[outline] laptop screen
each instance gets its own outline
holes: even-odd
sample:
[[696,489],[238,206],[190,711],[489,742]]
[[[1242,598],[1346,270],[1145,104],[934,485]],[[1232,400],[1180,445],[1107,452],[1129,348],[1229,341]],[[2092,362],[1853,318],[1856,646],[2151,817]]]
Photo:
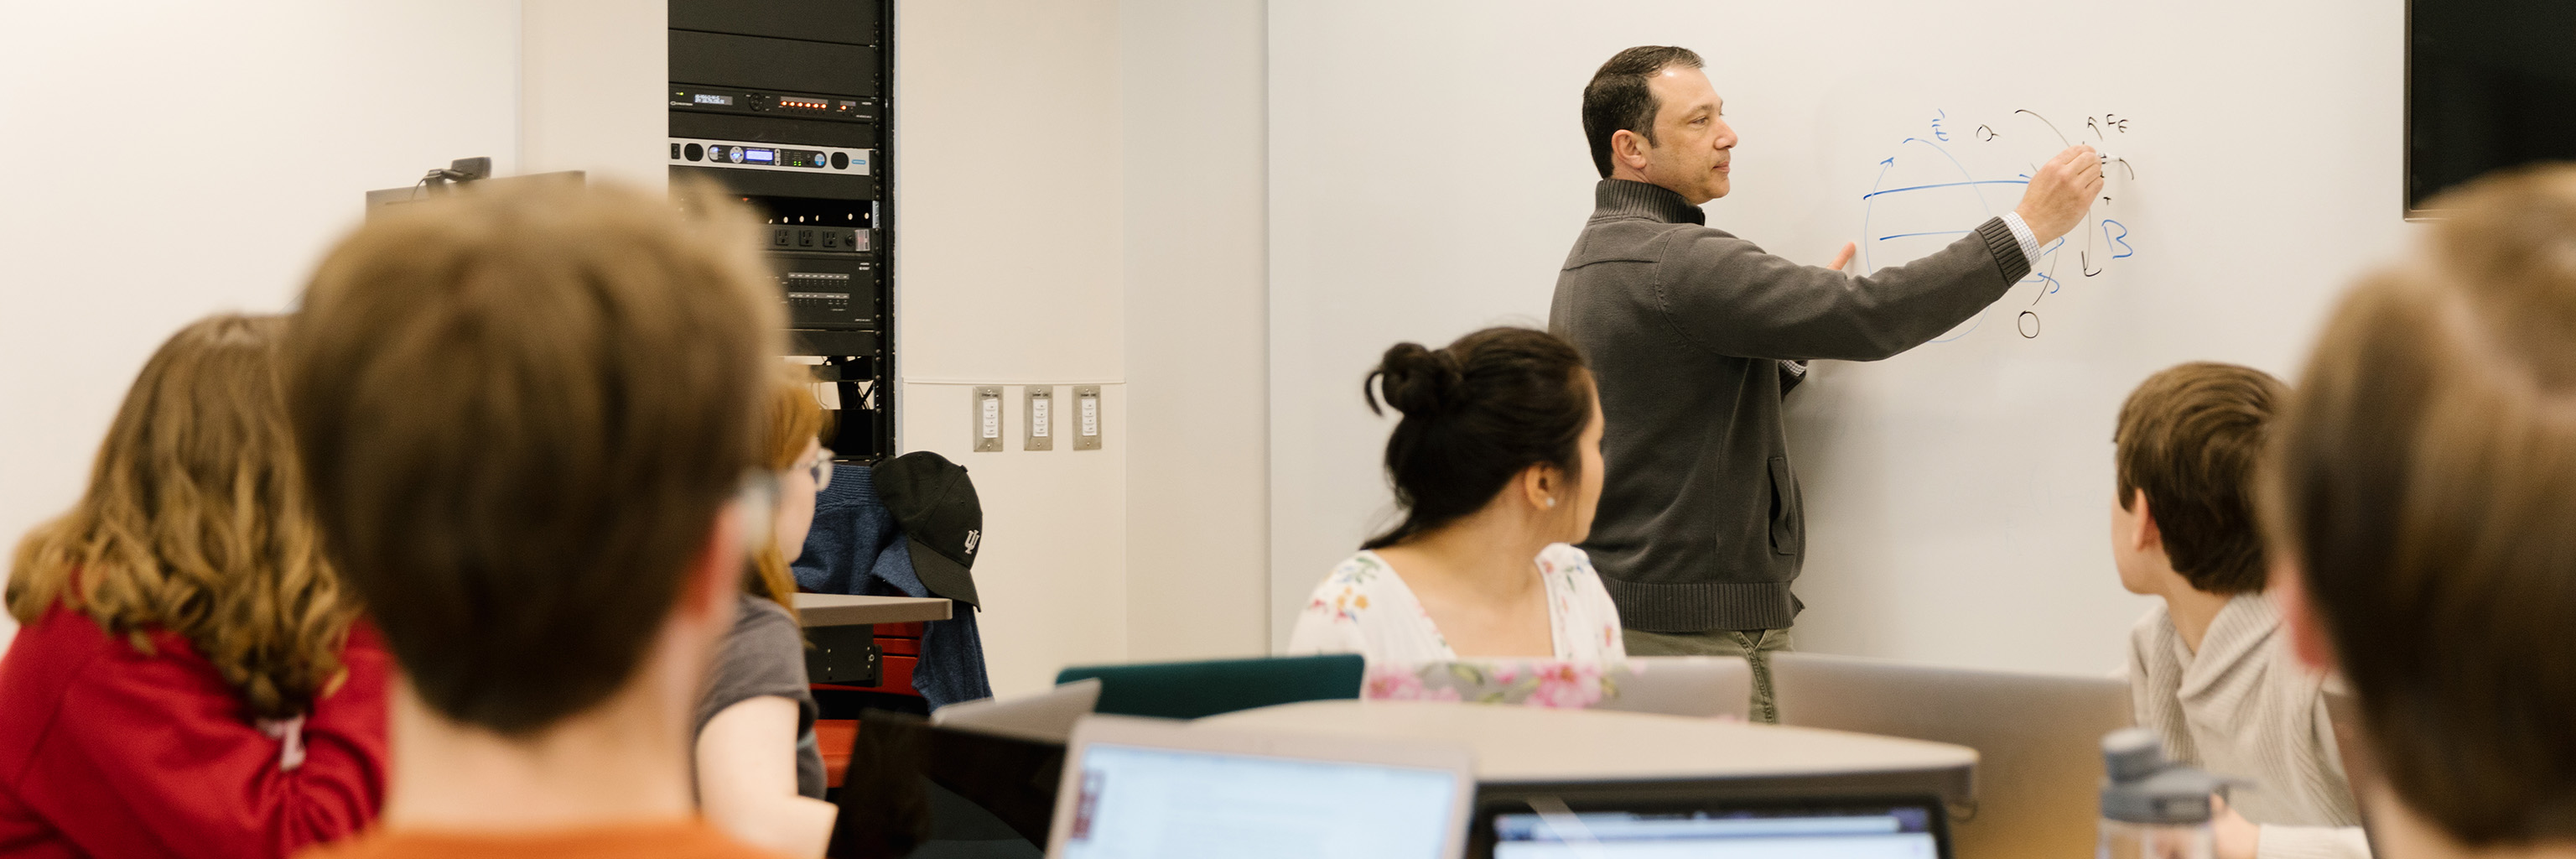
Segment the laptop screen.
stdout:
[[1931,806],[1878,804],[1869,806],[1787,807],[1739,810],[1699,810],[1671,813],[1581,811],[1562,814],[1508,813],[1494,816],[1495,859],[1539,859],[1543,857],[1578,857],[1727,859],[1731,857],[1763,857],[1767,859],[1940,859],[1935,822]]
[[1066,857],[1350,857],[1354,859],[1440,859],[1449,838],[1457,780],[1452,772],[1436,769],[1093,743],[1081,750],[1079,792],[1059,855]]

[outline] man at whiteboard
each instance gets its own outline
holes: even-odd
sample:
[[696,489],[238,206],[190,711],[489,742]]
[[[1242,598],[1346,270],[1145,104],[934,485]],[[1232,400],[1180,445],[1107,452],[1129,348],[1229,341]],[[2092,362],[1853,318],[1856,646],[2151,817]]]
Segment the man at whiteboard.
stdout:
[[1553,298],[1549,327],[1581,347],[1594,370],[1607,427],[1602,447],[1608,473],[1587,550],[1618,607],[1631,655],[1745,655],[1755,667],[1755,718],[1775,722],[1766,654],[1786,648],[1800,604],[1791,591],[1805,551],[1802,504],[1781,421],[1782,397],[1802,379],[1809,359],[1877,360],[1928,341],[1979,312],[2027,274],[2041,247],[2075,227],[2103,186],[2099,158],[2088,146],[2072,146],[2035,171],[2017,208],[1925,258],[1856,278],[1840,271],[1855,251],[1848,243],[1828,267],[1812,267],[1766,253],[1753,243],[1707,226],[1701,204],[1729,193],[1732,148],[1738,142],[1697,54],[1681,47],[1644,46],[1621,51],[1601,67],[1583,92],[1582,119],[1599,174],[1595,208],[1563,266]]

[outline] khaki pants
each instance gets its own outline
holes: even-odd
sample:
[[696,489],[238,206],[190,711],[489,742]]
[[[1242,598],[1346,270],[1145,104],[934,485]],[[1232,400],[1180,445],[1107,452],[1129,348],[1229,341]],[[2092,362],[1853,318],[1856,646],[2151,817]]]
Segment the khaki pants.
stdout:
[[1665,633],[1627,629],[1622,631],[1627,651],[1630,656],[1738,656],[1746,658],[1752,668],[1753,682],[1750,715],[1752,721],[1773,724],[1778,722],[1768,657],[1771,653],[1793,649],[1790,628],[1762,630],[1715,630],[1693,633]]

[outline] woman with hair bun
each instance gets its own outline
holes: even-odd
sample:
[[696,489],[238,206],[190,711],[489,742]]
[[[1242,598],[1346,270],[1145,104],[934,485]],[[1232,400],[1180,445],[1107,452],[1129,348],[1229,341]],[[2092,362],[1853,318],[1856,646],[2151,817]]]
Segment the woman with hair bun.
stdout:
[[1403,414],[1388,443],[1384,463],[1403,518],[1393,529],[1368,541],[1319,585],[1296,623],[1290,653],[1358,652],[1373,663],[1418,664],[1473,658],[1532,658],[1594,663],[1626,658],[1616,609],[1584,552],[1572,546],[1587,536],[1602,486],[1602,419],[1590,373],[1576,349],[1551,333],[1499,326],[1472,333],[1439,350],[1405,342],[1390,349],[1362,386],[1372,411],[1379,411],[1379,398]]

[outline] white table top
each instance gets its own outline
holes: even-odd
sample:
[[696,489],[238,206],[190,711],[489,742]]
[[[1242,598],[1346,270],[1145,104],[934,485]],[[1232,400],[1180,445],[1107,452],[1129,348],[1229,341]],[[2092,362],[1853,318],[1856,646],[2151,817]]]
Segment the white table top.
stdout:
[[945,620],[952,618],[952,602],[946,599],[799,593],[793,598],[802,626],[819,627]]
[[1978,752],[1963,746],[1847,732],[1655,714],[1459,703],[1343,700],[1296,703],[1208,717],[1196,723],[1217,727],[1408,738],[1468,743],[1474,751],[1479,783],[1623,782],[1681,780],[1830,778],[1874,774],[1922,774],[1956,800],[1968,797]]

